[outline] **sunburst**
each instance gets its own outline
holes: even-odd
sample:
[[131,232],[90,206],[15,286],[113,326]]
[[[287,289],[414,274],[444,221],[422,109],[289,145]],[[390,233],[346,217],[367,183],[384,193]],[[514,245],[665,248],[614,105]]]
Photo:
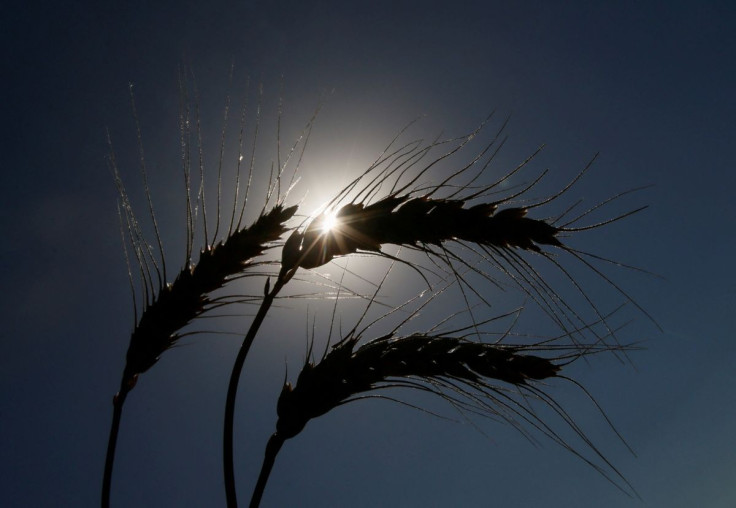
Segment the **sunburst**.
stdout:
[[322,220],[322,233],[326,234],[337,229],[339,226],[339,220],[337,216],[337,210],[329,210],[324,213]]

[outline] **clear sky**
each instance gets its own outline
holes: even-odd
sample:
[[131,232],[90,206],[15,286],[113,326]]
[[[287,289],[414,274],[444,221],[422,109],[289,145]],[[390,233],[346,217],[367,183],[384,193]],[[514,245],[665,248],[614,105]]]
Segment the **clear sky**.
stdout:
[[[323,105],[306,153],[294,203],[308,192],[305,208],[335,192],[347,177],[365,168],[403,125],[426,114],[411,136],[460,135],[474,128],[492,109],[510,119],[508,142],[489,174],[502,174],[546,143],[531,172],[549,167],[548,188],[562,187],[597,151],[601,154],[592,170],[567,199],[593,204],[617,192],[648,184],[653,186],[625,199],[621,208],[651,205],[646,211],[585,238],[581,248],[660,274],[663,280],[626,270],[607,270],[663,327],[662,334],[632,307],[624,338],[644,342],[646,349],[631,354],[632,365],[601,357],[575,366],[574,375],[591,391],[638,456],[631,456],[576,390],[554,383],[550,388],[644,499],[629,499],[579,459],[543,438],[536,448],[508,426],[480,418],[478,429],[382,401],[351,404],[310,423],[302,434],[287,443],[277,461],[262,506],[371,506],[728,507],[736,505],[735,356],[736,275],[734,267],[736,103],[736,9],[728,2],[364,2],[169,2],[67,2],[5,6],[0,26],[3,59],[0,211],[2,304],[0,382],[0,506],[94,506],[98,501],[113,398],[122,372],[133,316],[116,214],[116,191],[106,163],[108,128],[127,184],[144,215],[128,84],[133,82],[154,197],[172,272],[183,264],[184,223],[177,123],[179,67],[190,66],[196,78],[209,176],[215,169],[226,93],[232,96],[230,135],[235,136],[241,102],[263,84],[263,130],[257,169],[263,176],[275,156],[274,124],[279,97],[283,98],[282,151],[294,140],[318,103]],[[188,337],[142,377],[126,403],[113,484],[112,506],[224,506],[221,466],[222,413],[228,377],[240,340],[236,334]],[[304,355],[311,319],[323,338],[329,324],[329,304],[295,300],[273,311],[246,364],[236,420],[236,467],[242,504],[249,495],[275,418],[275,399],[286,372],[293,381]],[[603,305],[623,300],[610,289],[601,288]],[[226,329],[243,333],[249,320],[233,318]],[[399,280],[422,287],[419,277],[405,272]],[[457,415],[438,403],[431,408]],[[323,271],[340,276],[333,264]]]

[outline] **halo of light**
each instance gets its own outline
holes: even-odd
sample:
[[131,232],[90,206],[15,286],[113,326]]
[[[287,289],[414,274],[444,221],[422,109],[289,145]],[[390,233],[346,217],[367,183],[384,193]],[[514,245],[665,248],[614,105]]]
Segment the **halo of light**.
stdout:
[[322,224],[322,233],[325,234],[333,230],[337,227],[339,222],[337,216],[337,210],[329,210],[324,213]]

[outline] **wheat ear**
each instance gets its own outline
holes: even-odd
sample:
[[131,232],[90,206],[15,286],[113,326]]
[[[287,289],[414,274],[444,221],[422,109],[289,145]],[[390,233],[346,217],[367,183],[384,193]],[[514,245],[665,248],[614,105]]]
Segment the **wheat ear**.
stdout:
[[232,277],[239,274],[253,264],[252,260],[261,254],[286,231],[285,223],[296,213],[296,206],[285,208],[278,204],[268,213],[259,217],[254,224],[234,233],[226,240],[201,252],[199,262],[180,271],[174,282],[161,288],[153,302],[145,308],[137,325],[132,333],[120,388],[113,401],[114,409],[103,483],[103,506],[109,505],[110,485],[118,431],[124,402],[129,391],[135,386],[138,376],[153,366],[163,352],[173,346],[180,336],[179,331],[194,319],[207,311],[210,303],[209,294],[224,285]]
[[[389,257],[382,249],[387,244],[405,246],[424,253],[431,258],[434,265],[448,270],[466,288],[488,304],[482,294],[462,277],[461,271],[475,273],[500,286],[490,273],[468,259],[468,254],[483,257],[487,265],[507,276],[531,298],[562,330],[572,333],[582,330],[602,341],[604,337],[584,325],[586,321],[542,276],[523,253],[538,255],[553,264],[590,306],[599,320],[603,315],[568,269],[556,257],[557,253],[566,254],[594,272],[656,324],[653,318],[627,293],[585,258],[589,258],[625,266],[602,257],[579,251],[569,245],[567,237],[613,223],[646,208],[641,207],[596,224],[577,226],[580,221],[604,206],[638,189],[623,192],[608,199],[562,224],[562,220],[576,207],[578,202],[556,217],[531,217],[530,212],[538,210],[561,197],[591,168],[595,157],[565,186],[551,196],[533,199],[526,196],[545,176],[546,170],[526,185],[499,191],[499,186],[523,169],[538,154],[538,150],[506,175],[491,184],[477,186],[473,183],[484,173],[500,147],[491,153],[501,131],[469,162],[436,185],[420,187],[415,184],[430,168],[456,154],[483,129],[483,124],[450,149],[409,176],[410,170],[433,148],[441,146],[444,142],[435,142],[423,148],[411,143],[383,156],[325,206],[326,210],[290,235],[283,246],[280,279],[288,281],[300,268],[311,269],[325,265],[337,257],[359,252]],[[455,182],[476,166],[482,166],[467,180]],[[389,194],[376,200],[375,196],[383,186],[389,188]],[[608,326],[605,335],[617,341]],[[528,205],[512,206],[522,198]],[[359,183],[367,180],[362,189],[356,190]],[[421,266],[409,265],[421,274]],[[454,247],[464,248],[464,253],[455,252]],[[351,194],[350,202],[340,205]],[[587,339],[578,337],[578,342],[585,343]]]
[[[440,396],[458,408],[500,416],[524,432],[519,421],[532,426],[582,458],[620,488],[603,469],[575,451],[547,424],[538,417],[523,399],[518,401],[513,394],[524,392],[546,403],[586,442],[613,473],[634,493],[632,486],[597,450],[559,405],[537,385],[539,381],[560,376],[561,369],[574,358],[578,357],[577,346],[521,345],[515,346],[473,342],[461,337],[420,333],[399,337],[392,333],[356,347],[361,338],[357,335],[351,335],[339,342],[317,364],[306,362],[294,386],[286,382],[277,403],[278,419],[275,432],[268,441],[263,464],[250,506],[258,507],[277,454],[285,441],[298,435],[309,421],[322,415],[343,404],[360,399],[375,391],[393,387],[417,388]],[[554,352],[555,356],[546,358],[532,353],[536,351]],[[604,346],[596,351],[610,350]]]
[[125,383],[132,383],[135,376],[148,370],[158,359],[160,355],[174,344],[179,337],[178,332],[190,322],[208,309],[210,302],[208,295],[226,284],[230,278],[241,273],[253,264],[253,259],[261,255],[287,231],[285,224],[297,210],[297,206],[287,207],[278,204],[272,210],[258,218],[250,227],[244,228],[232,234],[224,241],[203,250],[197,263],[180,271],[174,282],[161,288],[154,302],[147,307],[131,336],[124,376]]
[[344,205],[335,212],[335,225],[325,231],[324,225],[327,217],[323,214],[309,224],[303,233],[296,230],[290,235],[284,247],[282,259],[282,275],[299,267],[309,269],[322,266],[338,256],[348,255],[359,251],[379,253],[383,244],[390,244],[412,246],[433,245],[438,246],[445,242],[462,241],[485,246],[505,249],[516,248],[540,252],[540,245],[562,246],[557,237],[560,229],[542,220],[527,217],[528,209],[515,207],[496,211],[498,205],[494,203],[482,203],[466,208],[464,200],[390,195],[366,206],[360,203]]
[[[240,196],[245,124],[247,103],[243,106],[238,143],[238,156],[233,185],[234,197],[228,226],[225,222],[221,231],[221,208],[222,168],[224,161],[225,136],[230,102],[229,95],[225,102],[217,177],[217,200],[215,229],[212,235],[208,230],[204,186],[205,172],[197,93],[195,88],[195,107],[192,111],[186,77],[184,71],[179,75],[180,97],[180,129],[183,171],[186,194],[186,245],[185,264],[172,283],[167,283],[165,256],[148,183],[141,131],[131,86],[130,99],[137,132],[140,165],[149,214],[159,251],[155,253],[146,240],[120,176],[112,143],[108,137],[110,152],[109,162],[119,194],[119,216],[135,314],[135,325],[131,337],[119,391],[113,399],[113,417],[107,451],[102,490],[102,507],[109,506],[112,470],[123,405],[129,391],[135,386],[138,376],[152,367],[163,353],[178,341],[183,327],[210,310],[243,300],[219,296],[213,298],[212,293],[261,264],[255,259],[273,246],[287,230],[286,223],[296,214],[297,206],[286,207],[283,203],[289,190],[281,191],[281,180],[294,155],[299,155],[289,186],[293,185],[317,111],[312,117],[277,173],[268,184],[265,202],[258,218],[248,227],[242,226],[255,162],[255,151],[260,122],[260,93],[244,195]],[[135,286],[128,249],[128,245],[137,264],[143,303],[139,319]],[[192,261],[197,225],[197,213],[201,209],[201,224],[204,243],[196,263]],[[199,190],[194,193],[192,187],[192,151],[196,147],[200,181]],[[297,148],[301,142],[303,147],[300,154]],[[218,242],[218,231],[222,238]]]

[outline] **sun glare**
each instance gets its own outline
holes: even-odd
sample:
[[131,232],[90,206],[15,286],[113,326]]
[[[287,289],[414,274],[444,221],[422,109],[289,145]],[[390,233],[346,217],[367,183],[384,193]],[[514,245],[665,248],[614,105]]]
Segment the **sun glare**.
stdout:
[[331,210],[326,212],[325,211],[322,227],[322,232],[327,233],[335,229],[338,223],[337,214],[337,210]]

